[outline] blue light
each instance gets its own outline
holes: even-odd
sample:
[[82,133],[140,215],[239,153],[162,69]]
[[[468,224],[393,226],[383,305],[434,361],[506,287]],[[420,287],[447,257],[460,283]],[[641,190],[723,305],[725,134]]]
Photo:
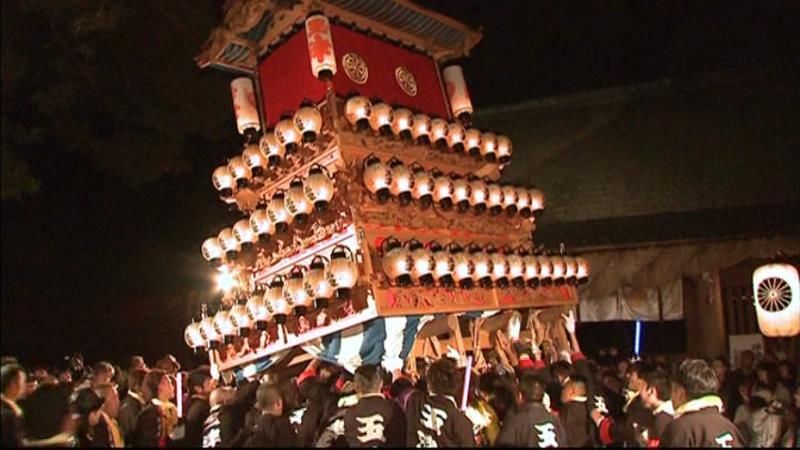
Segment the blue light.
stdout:
[[638,357],[640,353],[641,337],[642,328],[642,324],[640,320],[636,320],[635,333],[634,352],[637,357]]

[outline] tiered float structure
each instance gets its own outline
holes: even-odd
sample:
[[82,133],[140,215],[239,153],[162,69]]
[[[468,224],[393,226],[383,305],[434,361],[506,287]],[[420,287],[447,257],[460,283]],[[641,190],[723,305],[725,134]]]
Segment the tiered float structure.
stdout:
[[452,336],[459,352],[488,345],[488,339],[462,339],[456,316],[483,317],[497,314],[494,327],[503,326],[514,310],[575,305],[576,285],[588,277],[588,262],[560,251],[550,254],[534,247],[535,221],[545,207],[544,194],[531,186],[513,186],[499,182],[503,168],[514,156],[511,140],[497,131],[475,129],[471,124],[472,106],[460,66],[445,64],[466,55],[482,36],[450,19],[403,0],[266,1],[245,0],[229,2],[224,24],[215,30],[196,62],[238,74],[230,86],[238,129],[245,143],[211,176],[222,202],[235,206],[242,215],[203,243],[201,252],[228,285],[217,313],[204,309],[201,319],[186,327],[186,343],[195,349],[208,349],[212,364],[225,376],[243,376],[302,359],[304,352],[351,367],[363,362],[383,363],[389,370],[399,370],[408,356],[419,352],[421,337]]

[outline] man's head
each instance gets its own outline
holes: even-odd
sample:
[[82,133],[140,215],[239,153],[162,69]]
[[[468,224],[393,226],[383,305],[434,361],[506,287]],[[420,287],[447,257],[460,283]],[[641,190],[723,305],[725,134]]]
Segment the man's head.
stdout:
[[164,371],[169,375],[173,375],[179,371],[181,367],[180,363],[177,360],[173,355],[167,354],[156,363],[156,367]]
[[137,369],[129,372],[128,375],[128,388],[129,392],[134,392],[141,395],[143,392],[143,385],[145,377],[149,371],[145,369]]
[[727,375],[730,365],[726,357],[724,356],[718,356],[712,360],[712,367],[718,379],[719,380],[723,380]]
[[670,399],[671,391],[671,386],[667,372],[658,369],[652,369],[639,374],[642,384],[639,394],[644,406],[651,410],[656,408]]
[[103,398],[104,402],[101,410],[107,414],[110,418],[116,418],[118,414],[120,406],[120,402],[118,393],[115,387],[109,383],[94,386],[94,390],[97,395]]
[[360,396],[377,393],[381,392],[383,385],[383,377],[379,366],[371,364],[366,364],[361,366],[356,370],[354,378],[355,392]]
[[5,364],[0,370],[0,379],[2,386],[2,394],[11,401],[16,401],[20,399],[25,392],[26,386],[26,374],[23,368],[16,364]]
[[275,416],[280,416],[283,414],[284,404],[280,389],[277,385],[270,383],[259,385],[256,395],[256,407],[264,413]]
[[111,383],[114,378],[115,371],[113,366],[109,363],[105,361],[101,361],[94,364],[92,368],[92,385],[95,386]]
[[457,391],[457,386],[459,382],[457,375],[457,366],[454,360],[444,357],[436,361],[428,368],[427,375],[427,379],[429,390],[432,394],[456,396]]
[[215,388],[215,384],[210,372],[210,368],[206,366],[202,366],[189,373],[187,378],[188,382],[188,389],[192,395],[210,395],[211,391]]
[[104,400],[91,388],[81,388],[76,394],[74,405],[76,412],[81,416],[82,420],[86,420],[91,427],[99,423],[101,414],[101,409],[104,404]]
[[575,376],[566,383],[562,389],[561,394],[561,399],[562,403],[566,403],[587,395],[587,387],[586,380],[580,376]]
[[213,390],[209,398],[209,403],[211,407],[224,405],[232,401],[235,395],[235,389],[228,387],[221,387]]
[[638,392],[642,389],[643,385],[642,386],[641,374],[644,372],[651,371],[652,367],[647,363],[643,361],[636,361],[628,366],[626,374],[627,388],[633,391]]
[[704,360],[698,359],[690,359],[683,362],[680,366],[676,378],[672,381],[671,397],[673,404],[676,408],[691,400],[699,398],[703,396],[716,393],[718,386],[718,381],[713,369]]
[[147,369],[147,365],[143,357],[137,355],[131,357],[129,363],[128,369],[129,371],[141,369]]
[[746,350],[740,353],[740,359],[739,364],[740,368],[745,369],[743,370],[749,371],[753,369],[755,362],[755,355],[751,350]]
[[545,393],[545,383],[538,377],[531,373],[526,373],[521,378],[519,384],[519,391],[523,402],[528,403],[542,403]]
[[570,376],[572,369],[571,365],[565,361],[558,361],[553,363],[550,367],[551,373],[553,377],[560,383],[558,384],[563,384],[566,379]]
[[173,398],[175,394],[173,384],[170,378],[163,370],[157,369],[153,369],[147,373],[144,379],[143,386],[143,393],[148,400],[152,400],[157,399],[161,401],[167,401]]

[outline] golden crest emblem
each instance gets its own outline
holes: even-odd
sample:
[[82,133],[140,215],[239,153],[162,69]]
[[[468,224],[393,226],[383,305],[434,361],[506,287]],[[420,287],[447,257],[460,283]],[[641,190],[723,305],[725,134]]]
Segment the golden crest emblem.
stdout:
[[415,78],[413,74],[410,70],[403,66],[398,66],[395,71],[395,77],[398,84],[404,92],[408,95],[413,97],[417,95],[418,89],[417,83]]
[[369,74],[366,62],[357,53],[347,53],[342,58],[342,64],[346,74],[355,84],[364,84],[367,82]]

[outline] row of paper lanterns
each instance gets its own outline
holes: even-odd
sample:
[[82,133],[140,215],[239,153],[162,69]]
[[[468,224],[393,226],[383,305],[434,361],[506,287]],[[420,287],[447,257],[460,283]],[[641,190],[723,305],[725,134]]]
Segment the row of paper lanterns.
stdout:
[[501,184],[472,175],[463,176],[453,173],[447,175],[436,169],[427,172],[418,162],[407,166],[395,157],[384,163],[372,153],[363,162],[363,182],[368,191],[373,194],[379,203],[384,203],[392,197],[396,198],[401,205],[408,205],[413,198],[423,209],[435,204],[446,211],[454,206],[460,213],[471,209],[478,214],[488,210],[491,214],[496,215],[504,211],[509,215],[519,214],[525,218],[541,213],[545,206],[545,197],[542,191],[534,188],[518,187],[507,184]]
[[370,128],[375,132],[385,136],[393,136],[442,149],[449,149],[455,153],[465,153],[474,157],[479,157],[491,162],[507,163],[511,159],[512,149],[511,141],[507,136],[481,131],[475,128],[466,128],[458,121],[448,122],[439,118],[432,118],[422,113],[416,114],[404,107],[394,108],[381,101],[373,103],[365,97],[358,95],[348,98],[345,106],[345,116],[350,124],[357,129],[365,129]]
[[414,238],[404,243],[393,236],[383,240],[380,245],[381,267],[393,285],[402,286],[418,285],[469,288],[475,286],[486,287],[505,287],[514,286],[519,288],[553,284],[571,284],[576,285],[587,281],[590,273],[590,265],[584,257],[535,255],[532,251],[520,248],[515,250],[506,248],[499,250],[490,244],[483,247],[474,243],[463,245],[453,242],[443,246],[434,240],[425,245]]
[[291,181],[287,190],[277,190],[267,202],[266,207],[256,209],[249,218],[238,221],[231,227],[224,228],[217,236],[206,239],[202,245],[202,253],[205,259],[215,266],[221,265],[223,261],[235,259],[241,250],[258,242],[267,242],[275,233],[285,233],[293,222],[304,223],[312,212],[322,212],[327,210],[334,193],[334,185],[333,180],[325,168],[319,165],[315,165],[310,168],[307,178],[297,177]]
[[250,329],[265,330],[270,321],[283,326],[290,314],[304,315],[312,308],[322,309],[327,307],[331,299],[348,300],[359,276],[359,271],[352,252],[348,247],[340,245],[333,248],[329,258],[317,254],[307,266],[295,265],[287,274],[274,276],[266,288],[252,293],[245,303],[237,303],[229,310],[220,310],[215,316],[203,318],[200,322],[191,323],[185,330],[186,343],[192,348],[209,347],[215,342],[224,341],[228,342],[237,335],[246,334]]

